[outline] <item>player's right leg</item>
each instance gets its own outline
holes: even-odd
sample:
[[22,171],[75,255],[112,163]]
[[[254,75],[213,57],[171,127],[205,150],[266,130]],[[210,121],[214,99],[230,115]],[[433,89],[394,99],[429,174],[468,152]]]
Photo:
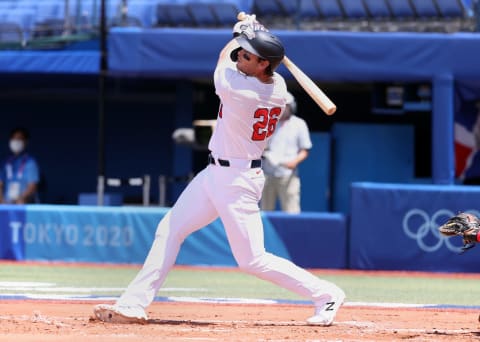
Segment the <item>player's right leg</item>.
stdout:
[[[246,272],[273,283],[304,297],[311,299],[315,307],[315,314],[306,321],[310,324],[325,325],[331,324],[339,308],[343,303],[345,296],[344,292],[336,285],[328,281],[320,279],[313,274],[299,267],[287,259],[279,257],[265,251],[264,242],[263,223],[257,203],[258,199],[253,194],[259,197],[258,190],[262,188],[260,178],[255,178],[255,173],[251,171],[238,172],[236,184],[243,184],[243,191],[239,191],[238,187],[227,188],[223,195],[230,199],[217,207],[221,215],[232,252],[240,268]],[[241,183],[238,179],[249,179],[250,181]]]
[[153,243],[142,268],[121,296],[113,306],[102,304],[95,307],[94,311],[96,318],[107,322],[130,323],[141,322],[147,319],[145,312],[146,307],[150,305],[173,265],[177,257],[181,244],[188,235],[212,222],[217,216],[216,211],[208,197],[205,188],[205,178],[209,178],[207,170],[203,170],[189,184],[170,211],[164,216],[158,225]]

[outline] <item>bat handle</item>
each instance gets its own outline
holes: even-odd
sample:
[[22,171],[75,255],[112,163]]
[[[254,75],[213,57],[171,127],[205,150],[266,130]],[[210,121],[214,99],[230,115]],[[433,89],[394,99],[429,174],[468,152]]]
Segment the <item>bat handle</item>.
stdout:
[[242,11],[237,14],[237,20],[241,21],[246,19],[249,18],[253,20],[254,21],[256,21],[256,15],[254,14],[246,14],[246,13]]

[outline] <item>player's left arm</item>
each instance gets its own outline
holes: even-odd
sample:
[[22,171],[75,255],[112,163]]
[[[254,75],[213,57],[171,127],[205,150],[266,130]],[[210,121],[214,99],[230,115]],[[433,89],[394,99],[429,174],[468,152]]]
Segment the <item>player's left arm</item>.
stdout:
[[217,64],[222,62],[227,61],[231,62],[230,53],[241,46],[236,42],[235,37],[241,34],[245,34],[248,39],[254,39],[255,35],[254,31],[258,30],[269,31],[256,20],[256,16],[254,15],[246,15],[244,19],[236,23],[233,28],[232,31],[234,39],[227,43],[220,53],[219,59]]
[[230,58],[230,52],[239,47],[240,47],[238,43],[234,38],[227,43],[221,51],[217,63],[217,65],[225,62],[233,63]]

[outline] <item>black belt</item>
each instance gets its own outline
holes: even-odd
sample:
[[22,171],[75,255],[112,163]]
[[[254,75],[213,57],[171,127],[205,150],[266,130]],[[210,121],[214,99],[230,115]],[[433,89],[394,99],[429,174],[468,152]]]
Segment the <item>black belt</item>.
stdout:
[[[251,168],[257,168],[261,167],[262,163],[262,160],[260,159],[254,159],[256,160],[251,160],[250,167]],[[230,162],[227,160],[221,159],[217,159],[219,165],[225,167],[230,167]],[[208,157],[208,163],[216,165],[216,162],[214,158],[209,154]]]

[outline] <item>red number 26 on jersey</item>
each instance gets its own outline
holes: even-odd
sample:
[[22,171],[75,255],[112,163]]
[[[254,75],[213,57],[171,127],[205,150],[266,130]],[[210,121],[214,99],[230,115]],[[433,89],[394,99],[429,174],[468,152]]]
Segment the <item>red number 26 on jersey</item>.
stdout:
[[261,120],[255,122],[253,126],[252,140],[257,141],[262,141],[269,137],[274,133],[281,111],[281,107],[275,107],[270,109],[264,108],[260,108],[255,111],[254,117]]

